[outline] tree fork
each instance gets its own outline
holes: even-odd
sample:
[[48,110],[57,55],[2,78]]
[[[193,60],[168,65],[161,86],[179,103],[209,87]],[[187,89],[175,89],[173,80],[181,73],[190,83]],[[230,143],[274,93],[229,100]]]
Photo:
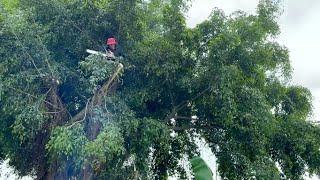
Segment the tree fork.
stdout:
[[[102,101],[103,97],[107,95],[109,91],[108,91],[112,85],[112,84],[116,79],[123,68],[123,66],[120,62],[118,66],[118,67],[114,74],[109,78],[108,82],[107,82],[94,94],[89,103],[91,108],[95,106],[98,106],[102,104]],[[69,126],[67,127],[72,127],[75,123],[79,123],[84,121],[83,119],[88,109],[85,107],[69,121]]]
[[[88,99],[87,103],[85,108],[72,118],[70,119],[67,128],[73,127],[75,124],[80,123],[85,121],[87,113],[92,109],[92,107],[101,105],[103,97],[108,94],[110,87],[112,87],[113,83],[116,79],[123,68],[123,66],[120,62],[115,72],[103,86],[94,94],[92,98]],[[57,84],[54,82],[48,93],[46,101],[50,102],[53,106],[47,106],[47,109],[51,112],[57,112],[58,109],[63,109],[62,113],[53,113],[53,122],[50,127],[55,127],[61,125],[66,122],[67,122],[69,118],[66,116],[67,111],[57,93]],[[96,123],[88,122],[88,130],[87,134],[90,140],[94,140],[97,136],[99,132],[101,127],[101,123],[97,122]],[[49,170],[45,175],[45,179],[50,179],[63,178],[67,177],[65,172],[55,172],[55,166],[57,166],[57,163],[54,163],[54,167],[48,168],[54,171]],[[87,165],[82,172],[83,178],[93,177],[93,170]]]

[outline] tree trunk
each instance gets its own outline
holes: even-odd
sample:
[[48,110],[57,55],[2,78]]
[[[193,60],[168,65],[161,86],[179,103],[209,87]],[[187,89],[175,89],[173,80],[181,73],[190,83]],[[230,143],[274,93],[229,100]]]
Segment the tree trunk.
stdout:
[[[116,71],[104,85],[98,90],[87,104],[87,106],[71,119],[69,118],[67,109],[64,106],[58,94],[58,84],[54,83],[51,86],[48,92],[45,105],[48,112],[52,113],[51,121],[47,125],[44,131],[46,136],[42,136],[43,144],[41,151],[42,159],[41,167],[39,167],[40,173],[37,174],[37,179],[41,179],[54,180],[58,179],[60,180],[69,179],[68,174],[68,168],[61,170],[59,166],[59,162],[55,162],[49,165],[46,165],[47,160],[45,156],[45,144],[48,142],[51,129],[63,125],[67,125],[72,126],[73,124],[82,122],[86,120],[85,127],[88,139],[92,141],[97,137],[100,131],[102,126],[102,122],[96,122],[89,118],[85,117],[88,112],[92,114],[92,107],[99,106],[102,104],[103,97],[108,94],[112,94],[116,92],[117,83],[114,83],[123,68],[123,66],[120,62]],[[86,180],[94,179],[94,171],[89,163],[87,164],[79,175],[75,175],[81,177]],[[51,82],[56,82],[53,78]],[[88,108],[88,104],[90,104],[90,108]]]

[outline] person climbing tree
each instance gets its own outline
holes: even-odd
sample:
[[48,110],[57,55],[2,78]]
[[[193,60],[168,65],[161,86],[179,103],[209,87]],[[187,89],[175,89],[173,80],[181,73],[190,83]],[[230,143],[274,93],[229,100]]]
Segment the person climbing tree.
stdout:
[[106,41],[107,47],[106,51],[107,59],[110,60],[114,60],[116,56],[115,57],[117,42],[116,38],[112,37],[108,38]]

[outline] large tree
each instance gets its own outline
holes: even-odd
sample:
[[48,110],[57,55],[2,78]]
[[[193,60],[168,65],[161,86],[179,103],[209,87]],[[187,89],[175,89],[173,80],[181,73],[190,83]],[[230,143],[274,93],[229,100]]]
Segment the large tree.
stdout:
[[[320,174],[320,128],[306,121],[312,110],[310,91],[303,87],[289,85],[291,70],[287,48],[276,42],[276,38],[280,31],[276,21],[279,14],[279,5],[273,0],[260,0],[255,16],[238,11],[227,17],[221,10],[215,9],[209,19],[191,29],[186,27],[185,16],[189,1],[183,0],[95,0],[91,1],[75,0],[9,1],[1,0],[0,5],[0,148],[0,159],[9,158],[11,165],[17,169],[20,175],[34,174],[38,179],[96,178],[121,179],[166,179],[169,175],[177,174],[182,178],[186,177],[186,171],[179,161],[186,157],[190,159],[200,153],[196,141],[201,137],[207,142],[217,158],[219,173],[224,179],[279,179],[279,167],[289,179],[301,179],[305,172]],[[86,48],[100,50],[105,38],[112,35],[119,39],[122,58],[113,63],[108,63],[100,56],[87,56]]]

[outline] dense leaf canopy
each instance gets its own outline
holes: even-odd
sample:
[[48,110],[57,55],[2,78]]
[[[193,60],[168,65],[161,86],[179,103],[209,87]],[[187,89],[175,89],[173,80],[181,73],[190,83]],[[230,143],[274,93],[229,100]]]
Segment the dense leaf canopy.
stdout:
[[[185,0],[44,0],[40,1],[0,0],[0,159],[10,158],[10,164],[17,169],[20,175],[34,174],[38,178],[57,178],[64,179],[74,177],[85,178],[134,179],[164,179],[174,174],[186,179],[186,170],[179,161],[185,157],[191,159],[200,153],[196,141],[201,137],[206,141],[217,158],[219,174],[225,179],[279,179],[280,169],[289,179],[301,179],[305,172],[320,174],[320,128],[307,122],[312,109],[310,91],[303,87],[289,85],[291,70],[287,48],[275,42],[280,30],[277,21],[280,6],[273,0],[261,0],[254,16],[240,11],[227,16],[219,9],[214,10],[209,18],[192,29],[186,26],[185,14],[190,2]],[[98,56],[87,56],[85,49],[103,50],[104,39],[114,35],[119,41],[122,58],[111,64]],[[124,69],[115,74],[118,63],[124,64]]]

